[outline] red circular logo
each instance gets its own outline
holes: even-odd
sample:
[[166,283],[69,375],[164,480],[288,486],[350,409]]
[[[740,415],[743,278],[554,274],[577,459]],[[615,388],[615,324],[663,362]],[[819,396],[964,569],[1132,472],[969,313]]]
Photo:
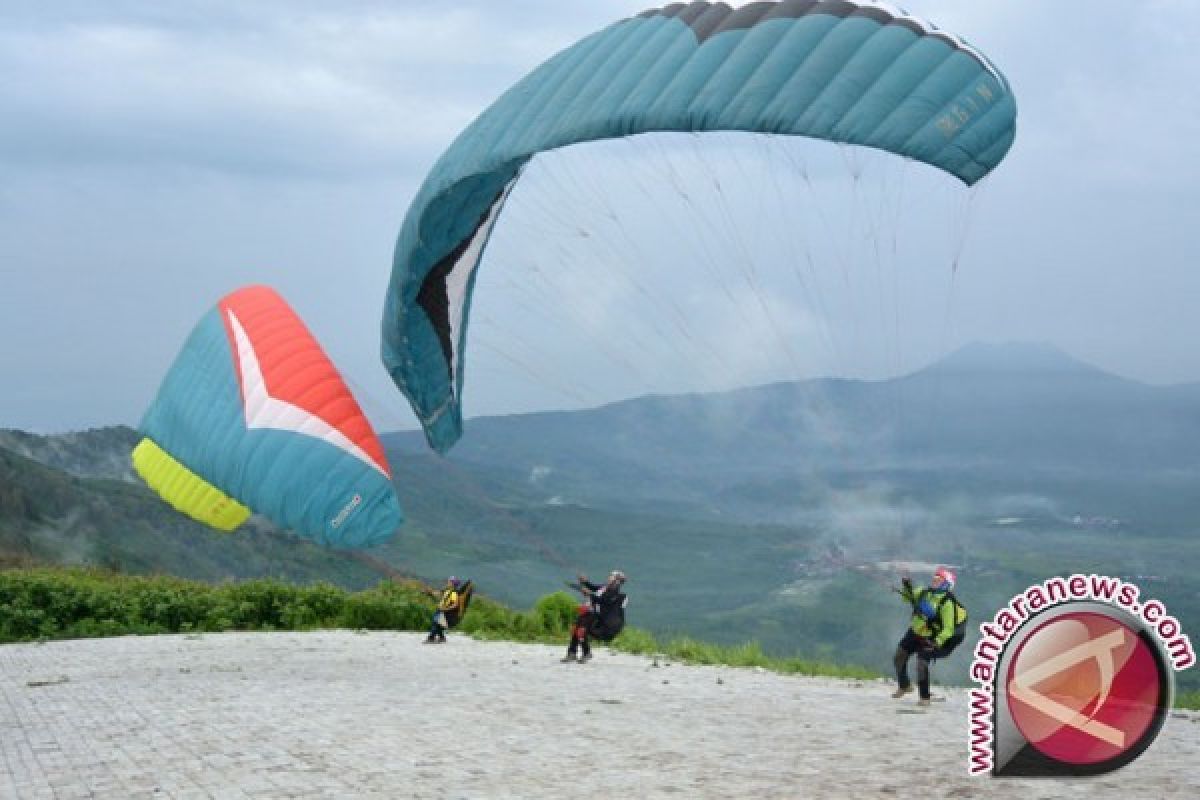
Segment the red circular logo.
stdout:
[[1162,667],[1150,643],[1120,620],[1100,612],[1080,611],[1058,615],[1034,630],[1020,645],[1008,668],[1005,686],[1012,718],[1027,743],[1046,756],[1063,764],[1094,765],[1138,755],[1154,739],[1165,701]]

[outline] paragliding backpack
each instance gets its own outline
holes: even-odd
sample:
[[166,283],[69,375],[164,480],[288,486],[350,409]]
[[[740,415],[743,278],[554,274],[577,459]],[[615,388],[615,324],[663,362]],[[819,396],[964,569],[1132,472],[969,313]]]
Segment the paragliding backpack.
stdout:
[[614,599],[602,603],[600,609],[592,615],[589,623],[588,632],[591,637],[604,642],[612,641],[623,629],[625,622],[625,610],[628,600],[627,596],[622,593],[618,592]]
[[955,624],[954,631],[951,637],[947,640],[942,649],[947,655],[955,649],[965,638],[966,631],[967,611],[952,591],[947,591],[935,606],[933,617],[928,623],[933,636],[936,638],[942,631],[941,611],[945,603],[949,602],[953,603]]
[[457,604],[452,608],[444,611],[447,627],[452,628],[456,626],[466,614],[473,591],[473,584],[471,580],[466,580],[461,583],[457,591],[458,599]]

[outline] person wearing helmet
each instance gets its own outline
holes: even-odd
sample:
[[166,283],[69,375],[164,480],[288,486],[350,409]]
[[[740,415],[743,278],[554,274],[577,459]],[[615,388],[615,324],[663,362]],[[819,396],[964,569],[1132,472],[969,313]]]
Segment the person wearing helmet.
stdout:
[[627,577],[619,570],[612,570],[604,584],[590,583],[583,574],[577,575],[578,583],[574,584],[584,596],[585,603],[580,606],[578,616],[572,630],[572,635],[567,652],[561,661],[585,663],[591,659],[590,638],[594,637],[604,641],[611,641],[624,626],[624,610],[628,599],[622,590]]
[[458,578],[451,576],[447,581],[433,614],[429,634],[424,641],[425,644],[446,642],[445,631],[449,626],[446,615],[450,611],[458,608],[459,600],[458,591],[461,584]]
[[949,655],[965,636],[966,613],[952,592],[957,579],[953,571],[946,567],[939,567],[934,574],[929,587],[916,589],[907,576],[902,579],[901,597],[913,608],[910,625],[898,645],[893,658],[899,687],[891,696],[898,699],[913,691],[906,667],[913,653],[917,654],[917,684],[919,691],[918,705],[928,706],[931,702],[929,665],[932,661]]

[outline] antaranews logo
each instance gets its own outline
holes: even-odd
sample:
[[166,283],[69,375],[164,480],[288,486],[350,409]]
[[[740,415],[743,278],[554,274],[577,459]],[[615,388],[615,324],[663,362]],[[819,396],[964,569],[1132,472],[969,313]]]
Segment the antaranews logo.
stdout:
[[975,649],[970,676],[981,686],[970,691],[968,772],[1013,776],[1052,775],[1092,775],[1114,770],[1136,759],[1156,738],[1172,705],[1175,672],[1194,666],[1195,656],[1189,638],[1159,600],[1139,602],[1140,588],[1115,577],[1076,575],[1051,579],[1024,590],[979,628],[982,636]]

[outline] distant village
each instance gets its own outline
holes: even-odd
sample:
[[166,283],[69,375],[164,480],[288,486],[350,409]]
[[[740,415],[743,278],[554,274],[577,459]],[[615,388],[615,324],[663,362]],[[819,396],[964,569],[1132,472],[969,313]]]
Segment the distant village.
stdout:
[[1077,513],[1071,520],[1071,524],[1075,527],[1079,528],[1096,529],[1115,529],[1119,527],[1123,524],[1121,520],[1115,517],[1097,516],[1085,516]]

